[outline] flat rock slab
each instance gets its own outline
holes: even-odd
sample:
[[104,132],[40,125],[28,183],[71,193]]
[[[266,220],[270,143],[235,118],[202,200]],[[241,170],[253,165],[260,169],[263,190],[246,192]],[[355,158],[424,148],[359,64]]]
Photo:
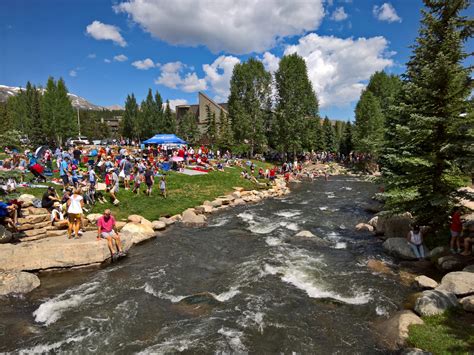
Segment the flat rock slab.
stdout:
[[[111,257],[108,249],[106,239],[97,240],[97,231],[86,232],[80,239],[68,239],[65,237],[48,238],[31,242],[24,242],[17,244],[0,244],[0,264],[4,270],[19,271],[28,271],[41,270],[55,268],[64,268],[102,263]],[[124,250],[128,250],[132,245],[155,236],[153,235],[141,236],[143,235],[122,234],[121,237]]]
[[19,293],[27,293],[40,286],[40,282],[39,278],[35,275],[30,273],[25,272],[11,271],[6,272],[0,272],[0,295],[5,295]]
[[416,286],[422,289],[433,289],[437,287],[438,285],[438,283],[434,280],[426,276],[422,275],[415,277],[415,282]]

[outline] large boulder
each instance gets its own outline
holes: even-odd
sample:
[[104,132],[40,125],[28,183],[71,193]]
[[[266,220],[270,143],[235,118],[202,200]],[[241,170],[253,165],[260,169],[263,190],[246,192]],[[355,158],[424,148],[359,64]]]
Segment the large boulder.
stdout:
[[413,220],[410,213],[406,213],[398,215],[391,215],[381,214],[371,219],[368,224],[373,226],[377,234],[383,235],[388,238],[404,238],[410,230],[410,226]]
[[459,302],[465,311],[470,312],[474,312],[474,295],[470,295],[472,296],[468,296],[461,299],[460,300]]
[[22,207],[28,207],[32,206],[33,202],[36,198],[36,197],[30,194],[22,194],[17,200],[22,202]]
[[[405,238],[389,238],[383,243],[383,247],[386,252],[392,255],[401,259],[408,260],[415,260],[417,259],[413,251],[408,242]],[[423,247],[425,252],[425,256],[429,256],[429,251],[424,245]]]
[[122,228],[121,233],[127,234],[132,237],[133,244],[137,244],[154,236],[155,236],[155,233],[152,227],[151,227],[146,224],[137,223],[133,222],[129,222]]
[[464,260],[460,257],[456,255],[447,255],[441,257],[437,259],[437,264],[438,268],[444,271],[449,271],[462,270],[465,265],[465,264]]
[[423,292],[422,296],[418,298],[415,304],[415,312],[422,316],[428,316],[440,314],[446,310],[451,307],[456,307],[458,304],[458,302],[455,294],[447,291],[437,289],[435,290],[428,290]]
[[[97,240],[97,231],[87,232],[79,239],[55,238],[47,238],[31,242],[24,242],[17,244],[4,244],[0,245],[0,264],[4,270],[25,271],[30,271],[91,265],[95,264],[99,264],[109,259],[111,255],[108,249],[106,239]],[[122,235],[122,244],[125,251],[134,243],[133,238],[129,235]]]
[[136,214],[132,215],[129,215],[127,219],[129,221],[127,222],[137,223],[141,223],[141,222],[143,218],[143,217],[139,215],[135,215]]
[[153,223],[150,221],[144,218],[142,218],[140,224],[144,225],[149,228],[153,229]]
[[0,244],[9,243],[12,239],[12,233],[8,230],[2,225],[0,225]]
[[434,289],[434,288],[438,287],[438,283],[434,280],[426,276],[422,275],[415,277],[415,283],[416,287],[423,289]]
[[439,286],[436,290],[442,290],[453,293],[458,296],[465,296],[469,295],[474,294],[474,273],[461,271],[459,272],[452,272],[447,274],[443,277]]
[[13,271],[0,271],[0,295],[7,295],[13,293],[27,293],[40,286],[40,282],[39,278],[35,275],[30,273],[25,272]]
[[389,350],[396,350],[404,346],[407,338],[408,338],[409,326],[415,324],[424,324],[423,320],[418,316],[409,310],[404,310],[396,313],[389,319],[383,321],[376,325],[376,330],[379,335],[382,342]]
[[118,231],[121,231],[126,224],[128,223],[124,221],[116,221],[116,225],[115,226]]
[[431,250],[430,253],[429,257],[432,258],[436,258],[442,255],[448,251],[448,248],[445,246],[438,246]]
[[206,223],[206,217],[203,215],[197,215],[194,211],[193,209],[186,209],[182,214],[182,222],[185,226],[196,227],[204,226]]
[[469,272],[474,273],[474,264],[466,266],[463,270],[465,272]]

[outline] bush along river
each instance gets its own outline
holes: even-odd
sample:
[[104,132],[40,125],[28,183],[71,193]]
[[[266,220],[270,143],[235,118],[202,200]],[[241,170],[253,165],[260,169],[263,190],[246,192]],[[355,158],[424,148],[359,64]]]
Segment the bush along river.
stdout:
[[[169,229],[160,237],[132,250],[129,257],[102,269],[89,269],[43,274],[41,287],[26,296],[0,298],[0,351],[50,352],[69,351],[77,352],[154,353],[174,352],[195,353],[234,352],[269,353],[355,353],[385,353],[389,351],[378,345],[371,323],[396,311],[410,290],[395,279],[371,271],[366,265],[368,258],[389,259],[382,253],[381,242],[370,233],[357,233],[353,226],[370,218],[363,208],[375,191],[375,185],[352,177],[338,176],[327,182],[321,180],[293,185],[291,194],[277,199],[268,199],[258,204],[237,207],[211,216],[207,228],[187,228],[177,225]],[[310,231],[315,236],[295,236],[302,231]]]

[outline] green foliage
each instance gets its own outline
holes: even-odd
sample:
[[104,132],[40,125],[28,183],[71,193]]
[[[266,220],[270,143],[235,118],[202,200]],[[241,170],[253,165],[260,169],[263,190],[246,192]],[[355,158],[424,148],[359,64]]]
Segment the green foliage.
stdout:
[[176,113],[172,112],[169,104],[169,100],[167,100],[166,103],[163,120],[164,120],[163,132],[161,133],[175,134],[176,132],[177,127],[176,120]]
[[466,40],[472,35],[473,21],[460,16],[460,12],[469,6],[469,0],[456,0],[454,1],[424,1],[427,9],[423,11],[422,25],[404,78],[404,83],[391,117],[383,159],[385,163],[383,172],[387,185],[387,204],[394,211],[411,211],[422,224],[430,224],[437,230],[447,223],[451,208],[462,195],[457,191],[464,183],[464,176],[473,173],[466,162],[473,159],[473,121],[472,107],[468,98],[472,91],[471,68],[462,66],[467,55],[463,47]]
[[318,117],[318,103],[317,98],[307,74],[307,68],[304,59],[296,54],[287,55],[282,58],[279,64],[279,68],[275,74],[275,83],[277,92],[276,103],[276,125],[271,133],[277,137],[278,146],[277,149],[283,152],[290,153],[297,153],[309,148],[307,140],[305,141],[306,132],[311,124],[310,118],[314,118]]
[[323,121],[322,130],[323,128],[323,138],[324,146],[326,151],[334,152],[338,150],[338,142],[334,126],[331,123],[328,117],[324,117],[326,118]]
[[210,106],[206,104],[206,135],[208,143],[212,146],[217,142],[218,134],[216,118],[215,112],[211,112]]
[[231,149],[234,143],[233,134],[231,125],[229,117],[225,114],[223,110],[220,111],[220,112],[218,125],[219,123],[219,135],[218,144],[220,148],[225,149]]
[[125,106],[125,110],[121,124],[122,136],[126,138],[132,139],[137,137],[136,129],[136,123],[138,119],[138,106],[133,92],[131,95],[127,95]]
[[8,147],[11,149],[15,148],[18,149],[21,147],[20,139],[23,133],[17,130],[10,130],[8,131],[2,131],[2,133],[0,133],[0,144],[1,148]]
[[359,152],[370,153],[374,155],[378,153],[383,143],[384,131],[383,132],[384,122],[384,117],[378,100],[371,91],[365,90],[363,92],[355,110],[355,125],[354,129],[355,143],[355,147]]
[[410,325],[409,332],[408,343],[412,346],[436,354],[470,354],[474,348],[474,333],[472,330],[474,323],[471,316],[462,310],[454,308],[447,311],[440,315],[423,317],[424,323],[420,325]]
[[186,141],[190,144],[196,144],[199,140],[199,134],[196,117],[192,113],[188,111],[181,119],[177,128],[179,137]]
[[262,63],[254,58],[250,58],[247,62],[241,63],[234,66],[232,77],[230,82],[229,113],[232,124],[233,133],[236,141],[245,144],[248,148],[247,152],[251,155],[255,152],[262,152],[266,149],[267,141],[265,129],[269,125],[266,121],[269,117],[267,113],[270,111],[271,87],[271,77],[270,73],[266,72]]
[[343,134],[341,138],[339,151],[343,154],[347,156],[354,149],[353,136],[353,128],[351,122],[347,122],[344,126],[344,130]]

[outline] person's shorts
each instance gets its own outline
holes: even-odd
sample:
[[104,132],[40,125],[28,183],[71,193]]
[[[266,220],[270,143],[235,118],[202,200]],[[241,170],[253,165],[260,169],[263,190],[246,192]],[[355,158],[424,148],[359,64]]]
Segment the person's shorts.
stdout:
[[460,232],[455,231],[451,230],[450,229],[451,235],[451,237],[458,237],[460,236]]
[[125,175],[125,178],[124,179],[128,181],[130,181],[130,177],[132,176],[128,175]]
[[81,214],[76,214],[70,213],[69,212],[68,217],[69,222],[73,223],[74,222],[81,221]]
[[61,175],[61,178],[64,184],[68,184],[69,183],[69,179],[67,175]]
[[152,183],[148,183],[146,184],[149,190],[150,189],[151,189],[153,185]]
[[106,239],[109,237],[113,237],[112,238],[117,236],[117,234],[113,230],[109,232],[101,232],[101,238]]

